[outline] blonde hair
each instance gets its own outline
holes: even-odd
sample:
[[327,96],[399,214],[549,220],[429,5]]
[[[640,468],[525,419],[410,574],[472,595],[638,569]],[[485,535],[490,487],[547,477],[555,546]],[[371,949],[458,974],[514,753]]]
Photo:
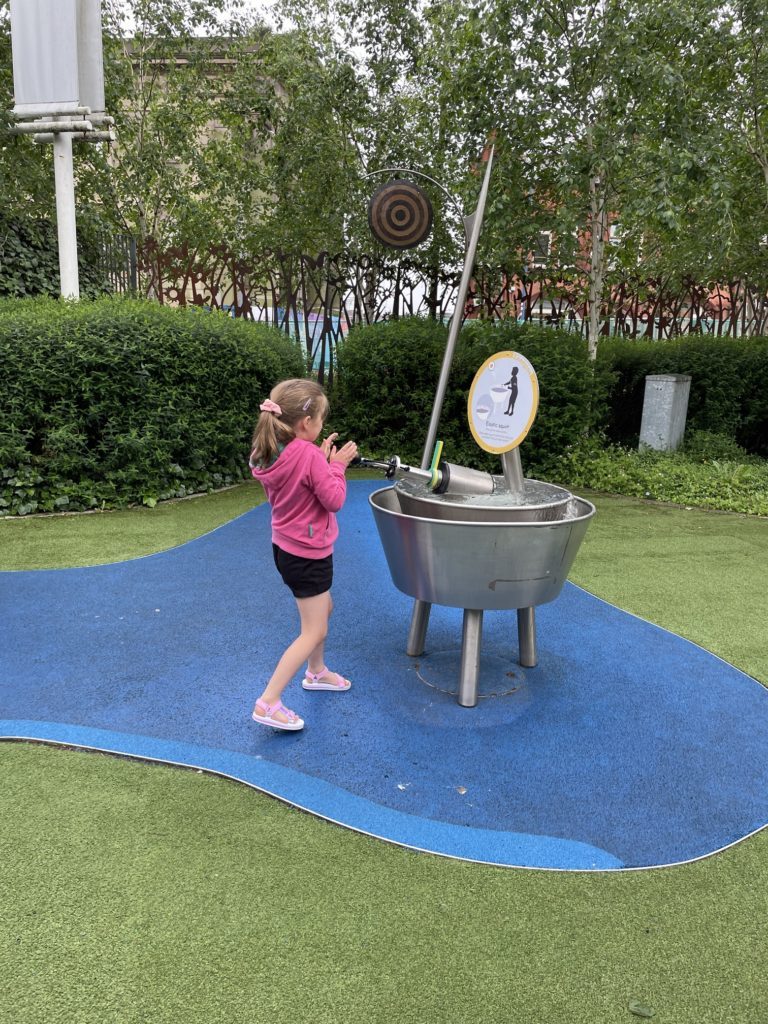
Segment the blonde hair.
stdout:
[[328,400],[322,388],[314,381],[303,379],[290,379],[277,383],[268,397],[282,409],[279,415],[272,412],[261,412],[254,431],[250,459],[251,465],[266,468],[279,454],[282,448],[295,438],[295,425],[307,416],[314,417],[320,413],[323,420],[327,417],[329,406]]

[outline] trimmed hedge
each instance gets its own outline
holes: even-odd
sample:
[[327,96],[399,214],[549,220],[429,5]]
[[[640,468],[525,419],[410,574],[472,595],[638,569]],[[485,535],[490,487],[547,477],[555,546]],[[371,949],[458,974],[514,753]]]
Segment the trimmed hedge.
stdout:
[[[527,474],[539,473],[572,442],[593,428],[604,415],[613,378],[608,364],[591,365],[588,359],[586,343],[568,332],[520,325],[513,322],[474,322],[466,325],[459,334],[437,435],[445,442],[444,456],[448,461],[499,472],[499,457],[485,453],[474,442],[467,423],[467,397],[475,372],[494,351],[515,350],[530,360],[536,370],[540,389],[540,410],[521,451]],[[405,461],[419,463],[427,431],[447,338],[445,325],[417,317],[354,328],[338,348],[338,372],[333,398],[335,426],[357,442],[365,455],[398,454]]]
[[[473,376],[484,360],[496,351],[517,350],[531,361],[539,378],[541,407],[521,450],[526,474],[537,475],[559,468],[562,454],[589,433],[604,434],[610,442],[637,447],[647,374],[686,373],[692,376],[686,436],[702,431],[709,437],[729,438],[752,454],[768,456],[768,338],[728,339],[689,337],[669,342],[613,339],[601,340],[596,365],[588,362],[586,343],[568,332],[512,322],[482,322],[467,323],[459,335],[437,435],[445,441],[445,458],[461,464],[498,471],[498,459],[479,450],[467,427],[466,400]],[[399,454],[405,461],[420,461],[447,338],[447,327],[434,321],[412,318],[355,328],[338,348],[339,370],[334,396],[344,434],[355,439],[368,454]]]
[[[277,380],[305,374],[301,348],[278,330],[195,309],[183,311],[136,300],[106,299],[76,303],[38,300],[0,300],[0,356],[4,372],[0,393],[0,514],[115,507],[182,496],[237,482],[247,476],[246,453],[258,404]],[[568,332],[507,322],[474,322],[463,327],[457,344],[438,433],[449,461],[499,472],[499,457],[484,453],[473,441],[467,424],[466,397],[477,369],[494,351],[517,350],[536,368],[541,396],[539,413],[521,451],[527,476],[563,477],[586,443],[602,446],[601,438],[635,447],[638,438],[646,375],[656,373],[692,374],[686,441],[697,437],[702,461],[737,459],[736,442],[752,453],[768,455],[768,339],[684,339],[673,342],[604,340],[595,365],[588,361],[586,343]],[[448,333],[444,325],[421,317],[354,328],[338,348],[338,370],[332,398],[332,426],[369,456],[399,455],[412,464],[420,461]],[[636,488],[647,463],[638,460]],[[748,473],[738,486],[755,484]],[[585,457],[596,468],[596,450]]]
[[768,337],[735,339],[690,336],[670,342],[608,339],[602,340],[598,352],[598,362],[611,368],[617,378],[604,427],[611,441],[632,447],[637,446],[641,421],[646,376],[654,374],[689,374],[692,378],[685,434],[701,431],[732,438],[749,452],[767,457],[768,451]]
[[109,299],[68,303],[44,299],[0,302],[0,360],[4,369],[0,395],[0,511],[6,514],[121,506],[139,502],[151,505],[162,499],[213,489],[246,477],[248,446],[259,403],[278,379],[305,374],[300,348],[278,330],[195,309],[173,309],[146,301]]
[[436,321],[419,318],[385,322],[353,328],[337,348],[337,370],[331,404],[335,428],[343,435],[339,440],[354,439],[365,455],[383,455],[396,453],[411,461],[424,441],[448,330]]

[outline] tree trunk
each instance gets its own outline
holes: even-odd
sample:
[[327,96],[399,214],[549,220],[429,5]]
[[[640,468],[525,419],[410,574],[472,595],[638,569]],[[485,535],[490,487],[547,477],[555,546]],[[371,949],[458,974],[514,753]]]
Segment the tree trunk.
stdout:
[[599,174],[593,174],[590,180],[590,223],[591,245],[588,302],[589,315],[588,322],[588,350],[590,361],[596,359],[600,325],[600,314],[602,303],[602,295],[605,272],[605,249],[606,215],[605,190]]

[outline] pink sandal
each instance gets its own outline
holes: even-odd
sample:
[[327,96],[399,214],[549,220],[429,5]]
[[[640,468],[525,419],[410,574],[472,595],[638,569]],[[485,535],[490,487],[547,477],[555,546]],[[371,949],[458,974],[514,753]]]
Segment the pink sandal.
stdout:
[[[270,705],[261,699],[257,699],[251,719],[260,724],[267,725],[279,730],[296,731],[303,729],[304,721],[294,712],[284,706],[280,700]],[[285,715],[286,721],[281,721],[273,717],[278,713]],[[262,715],[257,714],[256,709],[263,711]]]
[[[307,669],[302,684],[303,690],[347,691],[352,685],[350,680],[346,679],[339,674],[330,672],[327,667],[323,667],[318,673],[312,673]],[[321,677],[326,676],[330,677],[321,682]],[[337,682],[331,682],[333,678]]]

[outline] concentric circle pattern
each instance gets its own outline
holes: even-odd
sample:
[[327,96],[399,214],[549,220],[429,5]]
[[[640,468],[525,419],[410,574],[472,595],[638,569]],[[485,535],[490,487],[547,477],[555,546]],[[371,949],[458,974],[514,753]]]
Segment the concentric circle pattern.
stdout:
[[369,225],[374,236],[386,246],[403,250],[415,247],[426,239],[431,231],[433,220],[433,212],[431,203],[427,195],[418,185],[406,180],[396,180],[383,185],[374,194],[369,202],[368,215]]

